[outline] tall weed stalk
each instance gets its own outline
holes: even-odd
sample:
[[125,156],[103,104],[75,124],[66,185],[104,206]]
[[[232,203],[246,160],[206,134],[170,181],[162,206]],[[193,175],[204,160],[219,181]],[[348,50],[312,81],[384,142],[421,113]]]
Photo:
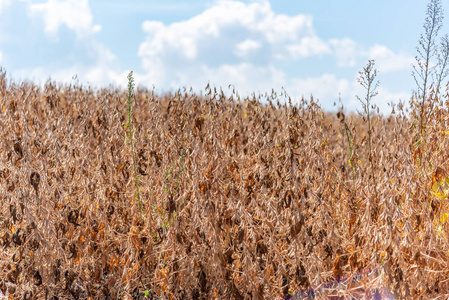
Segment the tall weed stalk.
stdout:
[[373,187],[375,199],[378,195],[377,190],[377,182],[375,174],[375,159],[373,151],[373,143],[372,139],[373,135],[372,116],[372,112],[377,106],[371,102],[373,98],[378,95],[377,89],[379,85],[379,81],[376,81],[376,77],[378,73],[377,69],[374,68],[375,64],[375,60],[369,60],[366,66],[363,70],[359,72],[359,76],[357,79],[358,82],[366,91],[365,97],[362,99],[358,96],[356,96],[362,105],[363,111],[359,112],[363,119],[367,123],[368,127],[368,160],[370,164],[371,170],[371,176],[373,180]]
[[135,189],[134,197],[138,200],[139,204],[140,211],[143,211],[142,203],[140,195],[139,187],[140,177],[137,173],[136,159],[134,147],[133,135],[134,131],[133,122],[134,117],[133,106],[133,99],[135,100],[134,88],[135,86],[133,75],[133,70],[128,75],[128,89],[127,106],[127,110],[128,122],[126,126],[128,131],[128,134],[126,140],[131,146],[131,150],[133,165],[133,170]]
[[372,140],[373,131],[372,120],[372,112],[377,106],[371,102],[373,98],[378,95],[377,89],[379,85],[379,81],[374,81],[378,73],[377,69],[374,68],[375,62],[374,60],[369,60],[365,68],[361,71],[359,71],[359,76],[357,79],[358,83],[366,90],[366,95],[362,100],[358,95],[356,97],[362,105],[363,111],[360,113],[363,119],[367,122],[368,128],[368,152],[369,156],[368,159],[370,163],[372,172],[373,179],[375,182],[374,169],[374,162]]
[[[431,135],[427,128],[429,121],[437,119],[439,100],[441,93],[441,85],[449,74],[449,39],[448,35],[443,36],[438,44],[436,41],[439,33],[442,27],[444,15],[441,0],[430,0],[427,9],[425,21],[423,26],[425,30],[421,35],[419,40],[419,44],[416,48],[418,54],[415,58],[416,62],[413,66],[413,70],[412,74],[417,86],[417,90],[413,98],[412,107],[414,107],[414,115],[418,124],[417,132],[413,140],[414,153],[413,158],[417,166],[422,170],[424,162],[428,162],[431,168],[431,152],[432,145],[428,145],[427,142]],[[412,124],[411,128],[416,127]]]
[[[413,65],[412,75],[417,86],[416,97],[418,101],[419,113],[419,136],[422,137],[426,129],[428,119],[434,104],[434,100],[438,99],[440,92],[441,83],[449,74],[448,62],[449,58],[449,40],[447,35],[443,36],[439,44],[436,43],[439,32],[443,25],[443,12],[442,5],[440,0],[431,0],[427,8],[427,15],[423,26],[426,31],[419,37],[419,44],[416,48],[418,53],[415,57],[416,64]],[[426,102],[429,102],[429,109],[426,109]],[[430,94],[429,89],[432,89],[434,92]]]

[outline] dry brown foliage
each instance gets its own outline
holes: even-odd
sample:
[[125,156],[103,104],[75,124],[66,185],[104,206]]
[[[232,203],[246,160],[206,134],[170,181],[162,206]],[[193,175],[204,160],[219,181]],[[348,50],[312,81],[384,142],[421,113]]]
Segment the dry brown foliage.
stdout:
[[416,130],[403,111],[391,117],[373,117],[373,147],[377,187],[373,187],[366,145],[366,125],[361,118],[354,115],[324,113],[315,101],[303,101],[297,106],[271,104],[278,100],[276,95],[264,106],[256,98],[239,102],[214,93],[204,96],[183,92],[159,97],[146,89],[136,91],[134,143],[143,213],[134,197],[132,154],[125,143],[125,92],[111,88],[95,90],[78,86],[64,86],[49,82],[42,88],[30,83],[7,82],[3,71],[0,82],[0,290],[2,294],[27,299],[157,299],[270,299],[281,298],[380,299],[390,292],[398,299],[447,297],[449,289],[447,197],[430,192],[434,183],[446,177],[448,150],[448,129],[447,106],[434,110],[427,132],[426,143],[416,144]]

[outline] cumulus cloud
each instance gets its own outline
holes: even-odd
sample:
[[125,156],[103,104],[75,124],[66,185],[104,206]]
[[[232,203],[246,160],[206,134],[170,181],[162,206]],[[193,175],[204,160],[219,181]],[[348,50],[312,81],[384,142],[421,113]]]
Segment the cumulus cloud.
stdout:
[[[110,49],[96,39],[95,34],[101,30],[101,26],[94,24],[93,17],[88,0],[48,0],[42,3],[32,0],[20,0],[27,5],[28,16],[35,19],[43,19],[43,30],[49,39],[55,39],[59,42],[58,37],[62,26],[73,32],[77,40],[65,41],[70,45],[75,45],[79,51],[76,56],[86,62],[84,63],[76,63],[72,65],[64,64],[61,67],[61,63],[56,60],[50,65],[40,66],[25,69],[25,68],[14,70],[15,75],[23,79],[30,79],[38,81],[46,80],[51,77],[52,79],[63,82],[70,82],[75,74],[82,81],[86,81],[92,84],[108,86],[111,83],[121,83],[126,77],[126,72],[120,71],[118,65],[118,58],[114,55]],[[66,53],[61,53],[60,60],[62,60],[66,57]],[[46,41],[40,42],[44,46]]]
[[304,37],[299,43],[286,46],[290,56],[296,59],[299,58],[305,58],[313,55],[330,54],[331,50],[327,43],[315,36],[309,37]]
[[30,14],[33,16],[42,16],[45,24],[45,32],[50,35],[54,36],[58,33],[60,26],[64,25],[68,28],[74,31],[79,38],[92,35],[92,34],[101,30],[101,25],[93,25],[93,17],[89,5],[88,0],[49,0],[44,3],[31,3],[29,7]]
[[97,41],[93,40],[95,41],[91,41],[92,54],[95,58],[96,64],[89,66],[85,66],[85,71],[77,74],[85,74],[85,78],[90,82],[103,85],[107,85],[111,83],[121,83],[126,77],[126,72],[120,72],[116,66],[118,60],[116,56],[112,53],[110,49],[105,46]]
[[329,43],[333,48],[337,64],[337,66],[342,67],[353,67],[357,65],[360,57],[362,53],[363,48],[353,40],[348,38],[340,39],[331,39]]
[[381,72],[394,72],[409,69],[411,65],[414,61],[414,57],[409,55],[399,53],[399,54],[395,53],[387,47],[382,45],[375,45],[369,49],[368,54],[370,58],[375,60],[378,67]]
[[258,42],[254,40],[248,39],[236,45],[235,54],[240,57],[244,57],[251,53],[252,53],[261,47],[261,43]]
[[[392,72],[403,70],[409,62],[410,57],[394,52],[385,46],[376,45],[368,48],[349,38],[324,40],[315,32],[312,16],[301,14],[291,16],[275,13],[267,0],[245,2],[233,0],[218,1],[201,13],[187,20],[166,24],[156,21],[146,21],[141,25],[146,37],[139,47],[138,53],[141,58],[144,72],[136,75],[136,81],[148,85],[166,88],[192,87],[196,90],[203,89],[208,82],[216,86],[227,87],[230,83],[242,94],[256,92],[270,92],[272,88],[279,91],[284,87],[290,95],[298,98],[312,95],[328,108],[340,97],[347,104],[353,105],[358,89],[355,78],[340,78],[324,69],[322,75],[310,76],[306,68],[298,68],[300,73],[287,72],[284,64],[301,66],[302,60],[323,56],[335,62],[336,67],[352,70],[357,77],[357,67],[362,67],[368,59],[375,59],[380,72]],[[378,98],[382,108],[387,98],[405,95],[389,93],[383,89]]]
[[[326,107],[330,108],[340,95],[345,103],[352,104],[358,91],[355,79],[336,76],[326,69],[317,74],[310,60],[330,62],[332,68],[345,68],[346,75],[352,70],[356,76],[358,66],[362,67],[369,58],[375,59],[380,72],[393,72],[404,70],[409,63],[409,57],[381,45],[366,47],[349,38],[325,40],[315,32],[312,16],[303,14],[285,15],[274,12],[268,0],[239,1],[235,0],[217,0],[201,13],[189,19],[168,24],[157,21],[146,21],[141,24],[145,40],[137,47],[143,72],[135,72],[135,82],[163,90],[193,87],[197,92],[209,84],[226,88],[230,83],[241,95],[261,92],[280,91],[283,87],[293,98],[308,97],[312,94]],[[42,20],[42,35],[53,43],[53,38],[60,36],[63,28],[75,33],[67,43],[80,47],[83,63],[61,66],[58,62],[51,66],[44,65],[34,68],[18,70],[17,74],[26,78],[46,79],[51,75],[52,79],[69,83],[75,73],[83,81],[98,85],[107,85],[111,83],[125,84],[127,72],[119,68],[119,60],[110,49],[98,41],[95,34],[102,28],[95,23],[88,0],[21,0],[28,4],[28,15]],[[383,98],[403,96],[383,90]],[[0,0],[0,10],[7,4],[12,0]]]
[[[285,61],[301,59],[307,57],[329,53],[331,49],[314,33],[312,16],[302,15],[290,16],[274,13],[268,1],[263,0],[246,3],[238,1],[224,0],[217,2],[200,14],[187,20],[173,23],[167,25],[157,21],[146,21],[141,25],[147,39],[139,46],[139,53],[144,68],[148,73],[145,77],[155,83],[166,85],[171,82],[182,82],[186,74],[194,74],[198,75],[205,70],[212,70],[211,75],[220,74],[224,76],[229,68],[240,69],[247,69],[252,66],[260,71],[264,65],[266,73],[270,70],[270,64],[274,61]],[[234,77],[229,77],[230,82]]]

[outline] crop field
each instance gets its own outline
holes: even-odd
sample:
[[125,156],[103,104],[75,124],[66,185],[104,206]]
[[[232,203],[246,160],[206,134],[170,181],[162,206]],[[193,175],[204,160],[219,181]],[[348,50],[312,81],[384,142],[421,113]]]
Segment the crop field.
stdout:
[[[448,94],[436,99],[431,94],[422,107],[413,102],[407,109],[399,105],[391,116],[372,114],[369,120],[362,114],[324,112],[312,98],[292,105],[285,93],[238,99],[237,94],[227,96],[209,87],[202,96],[185,90],[160,96],[142,88],[133,92],[132,77],[128,91],[113,89],[96,89],[48,82],[43,88],[30,83],[9,81],[2,70],[0,81],[0,291],[5,299],[336,299],[444,299],[449,296],[448,168],[449,148]],[[424,110],[427,121],[422,129],[418,117]]]

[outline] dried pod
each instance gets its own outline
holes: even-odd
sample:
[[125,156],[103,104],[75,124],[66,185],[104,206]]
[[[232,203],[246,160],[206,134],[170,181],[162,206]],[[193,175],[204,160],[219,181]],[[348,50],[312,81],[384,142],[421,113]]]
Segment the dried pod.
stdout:
[[32,185],[36,192],[37,194],[39,187],[40,179],[40,175],[36,172],[32,172],[30,176],[30,184]]
[[19,229],[19,230],[14,233],[12,237],[12,240],[15,244],[19,246],[23,244],[25,241],[25,236],[20,228]]
[[39,272],[39,270],[37,270],[34,275],[33,277],[34,281],[34,283],[36,286],[40,286],[42,283],[42,278]]
[[228,265],[229,264],[232,264],[234,260],[233,255],[232,257],[233,253],[233,251],[231,248],[229,249],[225,252],[225,256],[227,260]]
[[59,259],[55,261],[57,262],[55,263],[57,264],[53,265],[53,271],[54,281],[56,285],[60,280],[61,270],[60,272],[61,263]]
[[76,245],[73,243],[72,243],[69,245],[69,249],[70,253],[69,259],[74,258],[78,257],[77,256],[78,250],[77,252]]
[[207,277],[205,272],[203,271],[205,270],[201,270],[198,275],[198,279],[200,286],[202,292],[205,293],[207,290]]
[[179,244],[184,244],[185,240],[184,234],[183,233],[179,233],[179,231],[176,235],[176,239]]
[[68,216],[68,221],[76,226],[80,226],[81,225],[77,223],[77,221],[79,216],[79,212],[76,210],[71,210]]
[[168,201],[166,209],[168,212],[170,219],[172,215],[172,214],[176,209],[176,203],[174,199],[173,201],[173,197],[171,194],[169,197],[169,201]]
[[263,244],[263,240],[261,240],[257,242],[256,251],[259,255],[266,254],[268,253],[268,248],[265,244],[264,242]]
[[304,224],[304,220],[302,218],[301,220],[297,222],[293,225],[291,226],[290,230],[290,234],[292,238],[295,238],[301,230]]
[[15,264],[12,268],[12,270],[8,273],[6,279],[8,279],[6,280],[15,284],[17,283],[17,280],[21,272],[21,267],[17,264]]
[[23,154],[22,145],[21,147],[20,139],[14,143],[14,150],[19,156],[18,160],[22,159],[23,158]]
[[244,229],[240,229],[238,233],[237,234],[236,239],[238,244],[241,244],[243,242],[245,231]]
[[65,289],[70,289],[74,280],[75,280],[76,276],[75,272],[74,272],[71,270],[67,270],[66,272],[65,270],[64,276],[66,280],[66,285]]
[[2,281],[4,280],[0,281],[0,291],[4,294],[6,294],[6,291],[7,287],[4,281]]
[[302,263],[301,263],[299,267],[296,268],[296,275],[298,279],[298,282],[301,287],[307,287],[309,286],[309,282],[308,277],[306,273],[306,271]]
[[10,214],[13,220],[13,223],[16,223],[17,219],[18,221],[16,207],[12,205],[11,204],[9,208],[10,210]]
[[110,220],[115,211],[115,209],[114,205],[110,204],[107,209],[107,214],[106,212],[108,219],[109,220]]

